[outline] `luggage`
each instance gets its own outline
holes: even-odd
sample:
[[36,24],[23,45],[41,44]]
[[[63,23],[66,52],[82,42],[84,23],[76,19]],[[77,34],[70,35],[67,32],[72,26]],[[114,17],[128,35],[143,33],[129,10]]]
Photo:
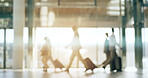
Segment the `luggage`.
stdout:
[[53,61],[53,64],[55,68],[60,68],[60,69],[64,68],[64,66],[60,61],[56,59],[56,60]]
[[118,70],[117,71],[117,72],[121,72],[122,70],[122,62],[121,57],[117,57],[119,56],[115,57],[115,59],[113,59],[113,60],[110,64],[110,69],[111,67],[110,71]]
[[89,58],[85,58],[84,60],[86,69],[85,71],[89,70],[89,69],[93,71],[96,67],[97,69],[97,67]]
[[116,70],[115,59],[113,59],[113,60],[110,64],[110,71],[112,71]]
[[121,57],[116,57],[115,60],[116,67],[117,71],[121,72],[122,70],[122,62]]

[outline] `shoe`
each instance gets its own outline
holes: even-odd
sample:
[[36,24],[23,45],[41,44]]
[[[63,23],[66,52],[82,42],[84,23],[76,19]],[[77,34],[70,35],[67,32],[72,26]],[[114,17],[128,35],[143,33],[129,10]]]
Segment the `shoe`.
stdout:
[[47,72],[47,70],[42,70],[45,72]]
[[110,71],[112,72],[117,69],[112,69]]
[[88,70],[90,69],[86,69],[85,72]]
[[123,71],[118,69],[117,72],[121,72]]
[[47,72],[47,68],[44,68],[43,71],[46,72]]
[[107,67],[103,66],[101,67],[104,69]]
[[69,69],[64,70],[67,72],[69,72]]

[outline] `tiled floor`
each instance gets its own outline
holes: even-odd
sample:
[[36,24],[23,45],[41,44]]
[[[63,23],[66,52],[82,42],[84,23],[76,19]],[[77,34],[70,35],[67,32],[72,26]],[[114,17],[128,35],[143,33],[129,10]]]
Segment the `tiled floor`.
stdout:
[[30,70],[32,69],[18,70],[8,70],[8,69],[6,70],[0,69],[0,78],[148,78],[148,73],[145,71],[137,71],[135,72],[131,71],[115,72],[111,72],[108,70],[104,70],[101,68],[95,69],[93,74],[91,71],[85,72],[84,73],[84,69],[75,69],[73,68],[72,70],[71,68],[69,73],[60,71],[61,70],[56,70],[56,71],[53,69],[48,69],[48,72],[44,72],[40,69],[34,69]]

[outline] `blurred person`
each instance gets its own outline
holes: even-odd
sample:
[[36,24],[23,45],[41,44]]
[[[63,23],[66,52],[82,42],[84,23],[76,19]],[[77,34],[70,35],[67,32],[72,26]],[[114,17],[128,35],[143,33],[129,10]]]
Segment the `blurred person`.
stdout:
[[43,45],[42,49],[41,50],[42,61],[44,66],[43,67],[43,71],[47,72],[47,68],[49,68],[49,67],[47,63],[49,59],[52,61],[53,61],[51,54],[51,44],[49,39],[47,38],[49,37],[46,37],[44,38],[45,42]]
[[[116,52],[116,44],[119,48],[120,47],[115,38],[114,31],[113,27],[112,30],[112,34],[109,39],[109,50],[110,54],[108,59],[103,65],[104,70],[105,68],[108,64],[113,64],[111,63],[115,62],[115,58],[119,57],[118,56]],[[120,67],[119,64],[114,65],[117,67],[114,67],[118,70],[116,71],[121,71],[117,69]],[[112,72],[114,69],[111,69]],[[118,63],[117,61],[116,63]]]
[[[79,40],[78,28],[74,25],[72,28],[74,33],[73,39],[72,41],[71,44],[68,45],[71,45],[71,47],[73,51],[71,57],[70,57],[70,62],[68,66],[66,69],[67,72],[69,72],[69,69],[74,59],[77,56],[78,60],[80,60],[85,65],[84,59],[82,57],[79,51],[81,49],[80,41]],[[85,67],[86,67],[86,66]]]
[[109,38],[108,33],[105,33],[106,37],[104,44],[104,52],[106,56],[106,60],[104,61],[102,61],[104,62],[97,67],[99,67],[106,63],[109,59],[110,55],[109,48]]

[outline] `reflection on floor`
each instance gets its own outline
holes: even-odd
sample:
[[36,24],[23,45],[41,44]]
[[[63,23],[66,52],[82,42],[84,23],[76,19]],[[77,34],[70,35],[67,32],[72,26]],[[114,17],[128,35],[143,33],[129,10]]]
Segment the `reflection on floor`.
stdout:
[[109,70],[105,70],[101,68],[95,69],[94,72],[89,71],[85,72],[83,71],[86,69],[80,69],[72,68],[69,73],[61,71],[62,70],[56,70],[55,72],[55,69],[48,69],[48,72],[43,72],[42,69],[34,69],[30,70],[32,69],[18,70],[7,70],[9,69],[5,70],[1,69],[0,72],[0,78],[148,78],[148,73],[147,75],[146,71],[139,71],[133,72],[129,71],[131,72],[126,71],[120,72],[110,72]]

